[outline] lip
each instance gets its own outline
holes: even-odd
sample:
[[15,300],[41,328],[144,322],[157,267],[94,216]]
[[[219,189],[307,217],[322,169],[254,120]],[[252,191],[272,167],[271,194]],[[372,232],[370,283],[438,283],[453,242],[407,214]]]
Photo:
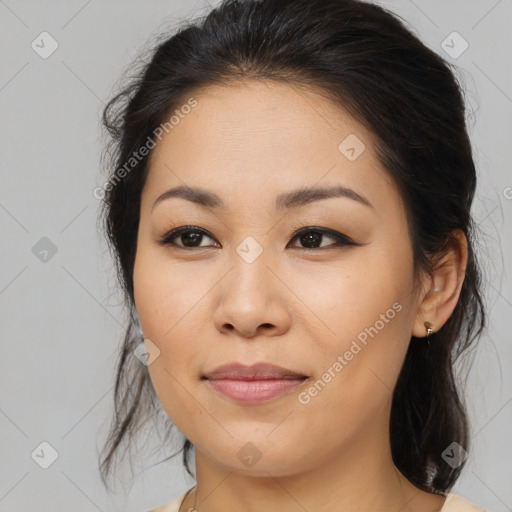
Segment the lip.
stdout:
[[265,402],[289,392],[301,385],[309,377],[298,372],[268,363],[260,363],[249,366],[238,363],[231,363],[219,367],[203,376],[202,378],[207,380],[212,389],[237,402],[249,404],[255,404]]

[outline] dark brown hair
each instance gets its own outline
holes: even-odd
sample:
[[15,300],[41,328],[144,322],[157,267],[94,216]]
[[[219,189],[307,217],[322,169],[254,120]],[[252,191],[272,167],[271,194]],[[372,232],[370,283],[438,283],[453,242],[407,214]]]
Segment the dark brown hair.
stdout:
[[[406,206],[414,260],[415,282],[422,271],[430,273],[450,246],[454,230],[462,230],[468,241],[468,264],[459,300],[449,320],[433,335],[430,344],[412,338],[393,396],[390,426],[390,438],[394,464],[417,488],[443,494],[453,486],[464,464],[454,468],[442,458],[443,451],[454,441],[467,450],[470,436],[464,400],[454,375],[454,363],[469,349],[485,327],[486,316],[482,298],[482,281],[474,250],[476,235],[470,211],[476,186],[476,174],[467,130],[463,94],[450,65],[419,41],[397,16],[377,5],[357,0],[226,0],[206,16],[190,22],[158,44],[144,68],[106,106],[102,119],[111,137],[109,175],[102,202],[101,217],[130,315],[118,364],[115,391],[115,414],[100,466],[104,484],[112,470],[113,458],[123,441],[129,441],[145,422],[160,409],[147,369],[131,355],[141,339],[134,308],[133,276],[142,189],[148,172],[148,156],[139,159],[119,178],[119,169],[153,136],[155,129],[196,92],[212,84],[232,85],[241,80],[274,81],[311,88],[343,107],[375,135],[377,157],[397,185]],[[191,443],[186,439],[182,457],[188,472],[192,475],[189,462]]]

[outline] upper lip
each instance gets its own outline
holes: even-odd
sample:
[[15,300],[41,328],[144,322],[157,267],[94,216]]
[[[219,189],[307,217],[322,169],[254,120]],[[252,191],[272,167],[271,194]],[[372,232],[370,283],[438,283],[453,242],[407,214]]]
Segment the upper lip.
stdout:
[[268,363],[259,363],[249,366],[238,363],[231,363],[222,365],[204,375],[204,377],[210,380],[223,379],[250,380],[291,379],[306,378],[307,376],[292,370]]

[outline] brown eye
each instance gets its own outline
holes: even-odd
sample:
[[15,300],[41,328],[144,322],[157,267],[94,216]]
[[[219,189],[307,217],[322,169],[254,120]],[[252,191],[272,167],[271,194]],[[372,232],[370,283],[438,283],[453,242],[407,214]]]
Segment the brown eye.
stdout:
[[[209,236],[205,230],[194,226],[183,226],[175,229],[166,234],[160,242],[163,245],[172,245],[181,248],[193,248],[208,247],[208,245],[201,245],[205,238],[209,238],[213,241],[213,238]],[[175,242],[174,239],[178,239],[181,244]]]
[[[349,245],[352,246],[358,245],[346,236],[338,232],[321,228],[303,228],[292,237],[291,241],[297,239],[305,247],[292,246],[296,248],[310,249],[315,250],[324,247],[336,247]],[[325,239],[329,239],[334,240],[334,243],[322,244]]]

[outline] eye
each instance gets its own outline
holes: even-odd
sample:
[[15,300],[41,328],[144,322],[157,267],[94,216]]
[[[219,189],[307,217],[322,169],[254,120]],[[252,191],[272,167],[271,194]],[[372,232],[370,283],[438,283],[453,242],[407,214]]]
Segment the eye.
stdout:
[[[360,245],[352,240],[347,236],[335,231],[323,228],[318,228],[308,227],[300,230],[293,236],[290,242],[296,239],[301,243],[305,245],[305,247],[292,246],[295,248],[301,248],[307,250],[315,250],[322,247],[321,243],[325,238],[334,240],[334,243],[322,245],[325,247],[332,247],[330,248],[345,246],[355,246]],[[320,243],[319,248],[317,245]]]
[[[190,248],[209,247],[206,245],[200,245],[204,237],[209,238],[213,240],[213,238],[209,236],[205,230],[195,226],[184,226],[179,228],[174,229],[165,235],[163,239],[159,243],[163,245],[171,245],[185,249]],[[179,245],[172,240],[179,238],[183,245]]]
[[[355,242],[342,233],[324,228],[308,227],[300,229],[291,239],[290,242],[296,239],[306,247],[290,246],[296,248],[307,250],[316,250],[323,247],[359,246],[360,244]],[[183,227],[173,229],[158,242],[162,245],[171,245],[183,249],[191,249],[212,246],[202,244],[205,238],[209,238],[215,240],[204,230],[196,226],[181,226]],[[321,243],[325,238],[334,240],[334,243],[323,245]],[[175,238],[180,240],[181,244],[175,242]],[[221,246],[216,241],[217,247]]]

